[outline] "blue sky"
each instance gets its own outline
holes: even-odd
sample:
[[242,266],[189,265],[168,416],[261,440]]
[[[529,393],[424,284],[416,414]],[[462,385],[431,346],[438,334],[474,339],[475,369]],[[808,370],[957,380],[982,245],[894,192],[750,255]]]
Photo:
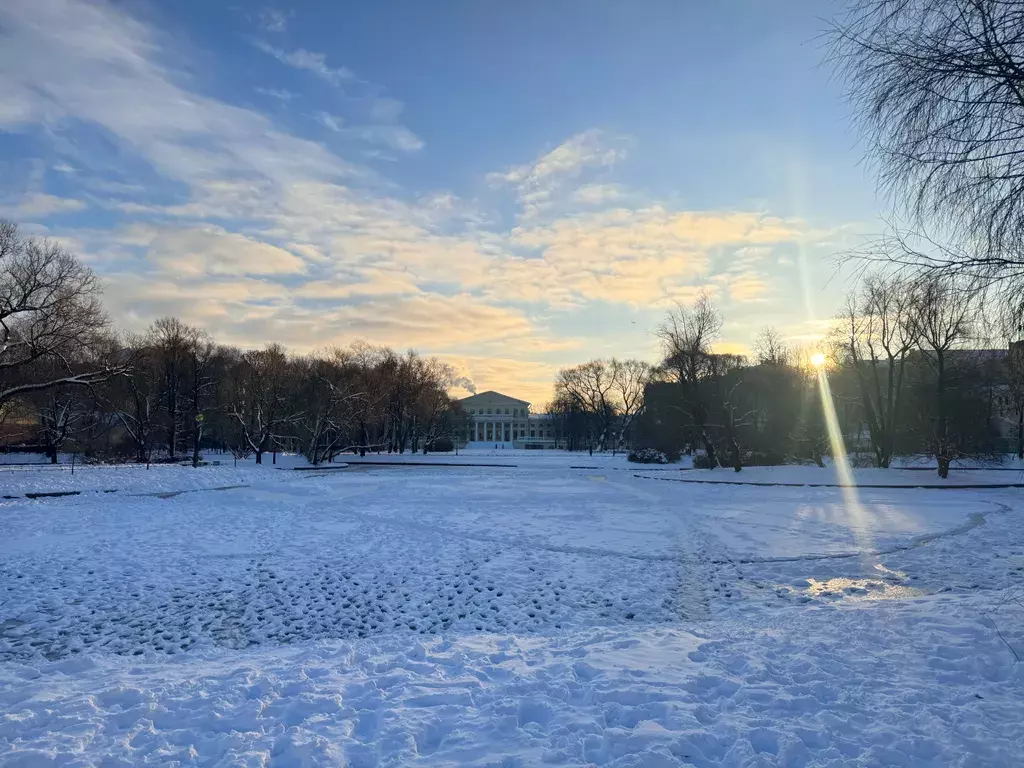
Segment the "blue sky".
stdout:
[[301,352],[360,339],[443,356],[480,388],[498,388],[542,404],[557,367],[607,355],[657,356],[653,330],[668,307],[710,290],[727,318],[722,348],[741,349],[769,322],[798,344],[820,333],[844,288],[829,257],[878,220],[878,205],[838,89],[821,63],[820,33],[831,6],[818,2],[296,3],[270,5],[189,1],[172,3],[18,0],[0,5],[0,215],[63,241],[93,266],[107,285],[105,301],[116,324],[137,331],[167,313],[208,328],[221,341],[251,347],[278,340]]

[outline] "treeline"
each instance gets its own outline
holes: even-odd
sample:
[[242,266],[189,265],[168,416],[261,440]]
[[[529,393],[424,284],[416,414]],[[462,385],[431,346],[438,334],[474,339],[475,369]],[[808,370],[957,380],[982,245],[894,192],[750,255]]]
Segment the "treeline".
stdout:
[[116,334],[101,307],[99,282],[90,270],[55,242],[22,237],[14,223],[0,221],[0,422],[8,442],[40,445],[55,463],[58,452],[73,451],[97,458],[199,462],[202,449],[230,450],[237,458],[253,455],[260,464],[265,454],[283,450],[301,452],[312,465],[330,461],[341,452],[450,450],[454,439],[467,433],[467,416],[447,393],[454,381],[453,369],[436,359],[363,344],[306,355],[290,354],[278,344],[248,351],[218,344],[204,331],[171,317],[158,320],[143,334]]
[[[968,285],[936,276],[920,279],[880,273],[866,276],[849,295],[828,337],[814,348],[791,348],[774,328],[761,331],[752,357],[714,352],[724,320],[709,296],[703,295],[692,305],[673,308],[658,329],[664,355],[656,366],[637,361],[596,361],[559,371],[551,412],[562,442],[569,448],[652,447],[670,456],[696,451],[698,465],[740,468],[746,464],[778,464],[790,461],[812,461],[822,466],[838,439],[844,450],[885,468],[897,454],[933,455],[943,477],[955,457],[994,456],[1012,447],[1024,459],[1024,345],[1016,338],[1018,325],[1011,316],[999,348],[979,350],[980,338],[991,336],[992,328],[984,322],[980,294]],[[827,417],[833,414],[836,434],[830,436]]]

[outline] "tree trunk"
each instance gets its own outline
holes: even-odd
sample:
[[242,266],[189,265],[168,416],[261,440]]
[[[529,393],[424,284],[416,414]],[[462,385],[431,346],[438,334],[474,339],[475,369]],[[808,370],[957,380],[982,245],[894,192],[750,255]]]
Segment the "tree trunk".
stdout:
[[169,414],[170,422],[168,430],[168,443],[169,459],[173,462],[175,455],[177,433],[176,426],[177,416],[176,409],[171,408]]
[[948,427],[945,409],[945,382],[944,357],[940,352],[937,356],[937,380],[936,403],[937,410],[936,439],[938,470],[939,477],[944,479],[948,477],[950,461],[947,439]]
[[709,461],[709,469],[714,469],[717,465],[717,455],[713,444],[704,428],[700,426],[700,434],[702,443]]
[[255,450],[255,463],[261,465],[262,461],[263,449]]
[[194,429],[193,447],[192,454],[192,464],[195,469],[199,466],[200,456],[200,446],[202,435],[201,426],[197,425]]

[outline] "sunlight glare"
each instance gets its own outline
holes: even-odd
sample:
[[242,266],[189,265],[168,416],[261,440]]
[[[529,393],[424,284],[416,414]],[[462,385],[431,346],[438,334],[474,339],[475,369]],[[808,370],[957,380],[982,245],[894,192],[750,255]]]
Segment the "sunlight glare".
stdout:
[[[827,376],[826,359],[824,352],[814,352],[808,360],[817,374],[821,404],[832,451],[833,461],[841,489],[849,527],[854,536],[865,567],[871,569],[874,565],[870,560],[875,545],[870,530],[869,516],[864,511],[850,466],[841,429],[837,417]],[[808,320],[813,323],[817,320],[813,299],[811,274],[805,242],[798,243],[798,263]],[[799,161],[793,160],[789,170],[789,189],[794,207],[798,212],[806,208],[805,170]]]
[[834,463],[850,524],[849,526],[854,535],[866,567],[871,567],[875,564],[870,560],[874,545],[873,538],[870,533],[870,523],[860,501],[855,479],[852,473],[837,415],[835,409],[826,371],[824,366],[818,366],[817,373],[819,392]]

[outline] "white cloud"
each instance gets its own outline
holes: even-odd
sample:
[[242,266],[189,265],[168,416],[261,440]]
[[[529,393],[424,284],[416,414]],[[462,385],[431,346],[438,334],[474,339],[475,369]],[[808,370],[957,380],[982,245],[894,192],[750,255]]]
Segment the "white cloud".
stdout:
[[601,205],[615,201],[622,197],[622,192],[620,187],[615,184],[588,184],[580,187],[573,191],[571,198],[572,201],[583,205],[594,206]]
[[393,125],[376,125],[374,126],[354,126],[346,130],[348,134],[365,141],[372,143],[385,145],[393,149],[405,152],[414,152],[423,148],[424,142],[412,132],[403,126]]
[[607,166],[613,164],[625,156],[625,149],[621,147],[609,146],[605,135],[599,129],[589,129],[571,137],[554,149],[541,156],[533,163],[515,166],[504,172],[491,174],[489,178],[493,181],[517,184],[537,182],[553,176],[574,174],[588,166]]
[[363,141],[374,144],[381,144],[393,149],[405,152],[414,152],[423,148],[424,142],[417,136],[405,127],[398,125],[364,125],[346,126],[343,118],[321,111],[316,114],[317,121],[332,131],[347,138]]
[[769,290],[769,286],[764,277],[755,271],[744,271],[739,273],[725,276],[725,282],[728,288],[730,297],[733,301],[741,303],[759,300],[763,299]]
[[122,235],[123,240],[131,239],[135,244],[145,245],[148,259],[167,273],[185,276],[205,276],[278,275],[302,273],[307,268],[304,260],[289,251],[217,227],[187,228],[155,228],[139,226]]
[[506,349],[509,344],[532,350],[544,348],[544,342],[533,322],[520,310],[493,306],[469,295],[412,294],[399,296],[366,294],[358,304],[303,305],[304,297],[284,293],[276,286],[264,281],[241,278],[216,280],[179,277],[174,279],[143,277],[135,273],[120,273],[110,277],[122,290],[108,294],[107,302],[118,315],[141,329],[162,315],[176,314],[186,321],[206,327],[220,342],[248,347],[262,346],[269,338],[281,342],[302,353],[333,345],[344,345],[362,338],[399,348],[415,347],[439,352],[468,345],[476,349]]
[[17,220],[22,220],[30,218],[51,216],[55,214],[79,211],[86,208],[87,204],[80,200],[60,197],[43,193],[29,193],[14,203],[6,205],[0,204],[0,213],[7,217]]
[[288,102],[295,98],[295,94],[286,89],[282,89],[255,87],[255,92],[259,93],[284,102]]
[[328,65],[324,54],[300,49],[289,51],[276,47],[260,39],[255,39],[253,43],[258,49],[272,56],[282,63],[293,68],[310,72],[336,87],[346,81],[353,80],[355,76],[350,70],[344,67],[332,67]]
[[[624,208],[558,219],[545,226],[522,226],[511,232],[512,243],[539,251],[540,258],[521,259],[506,266],[513,278],[495,283],[505,292],[512,291],[525,300],[542,299],[552,303],[577,304],[596,299],[640,305],[685,298],[693,294],[696,282],[706,283],[709,278],[712,252],[758,244],[790,241],[803,236],[803,223],[749,212],[704,212],[672,211],[658,205],[636,210]],[[751,279],[742,284],[737,279],[737,295],[753,299],[756,289]]]
[[323,125],[334,132],[339,133],[342,131],[343,119],[335,116],[323,111],[316,113],[316,119]]
[[379,270],[371,268],[355,272],[351,277],[340,276],[336,279],[308,281],[295,290],[295,295],[301,298],[331,300],[348,298],[356,296],[389,296],[418,294],[422,292],[416,284],[415,278],[410,273],[394,270]]
[[196,191],[224,178],[266,178],[278,188],[298,178],[353,178],[365,175],[365,171],[333,155],[318,144],[280,132],[265,116],[184,90],[156,59],[162,52],[155,32],[102,3],[88,4],[66,0],[41,0],[31,3],[0,3],[0,92],[14,93],[22,101],[16,111],[60,134],[69,118],[105,129],[123,149],[137,153],[165,177],[180,181]]
[[589,129],[571,137],[554,149],[542,155],[532,163],[515,166],[505,171],[488,174],[487,181],[493,185],[511,184],[516,187],[525,217],[535,216],[550,206],[557,191],[568,181],[579,177],[584,170],[590,168],[607,168],[622,160],[627,154],[627,140],[623,137],[608,136],[598,129]]

